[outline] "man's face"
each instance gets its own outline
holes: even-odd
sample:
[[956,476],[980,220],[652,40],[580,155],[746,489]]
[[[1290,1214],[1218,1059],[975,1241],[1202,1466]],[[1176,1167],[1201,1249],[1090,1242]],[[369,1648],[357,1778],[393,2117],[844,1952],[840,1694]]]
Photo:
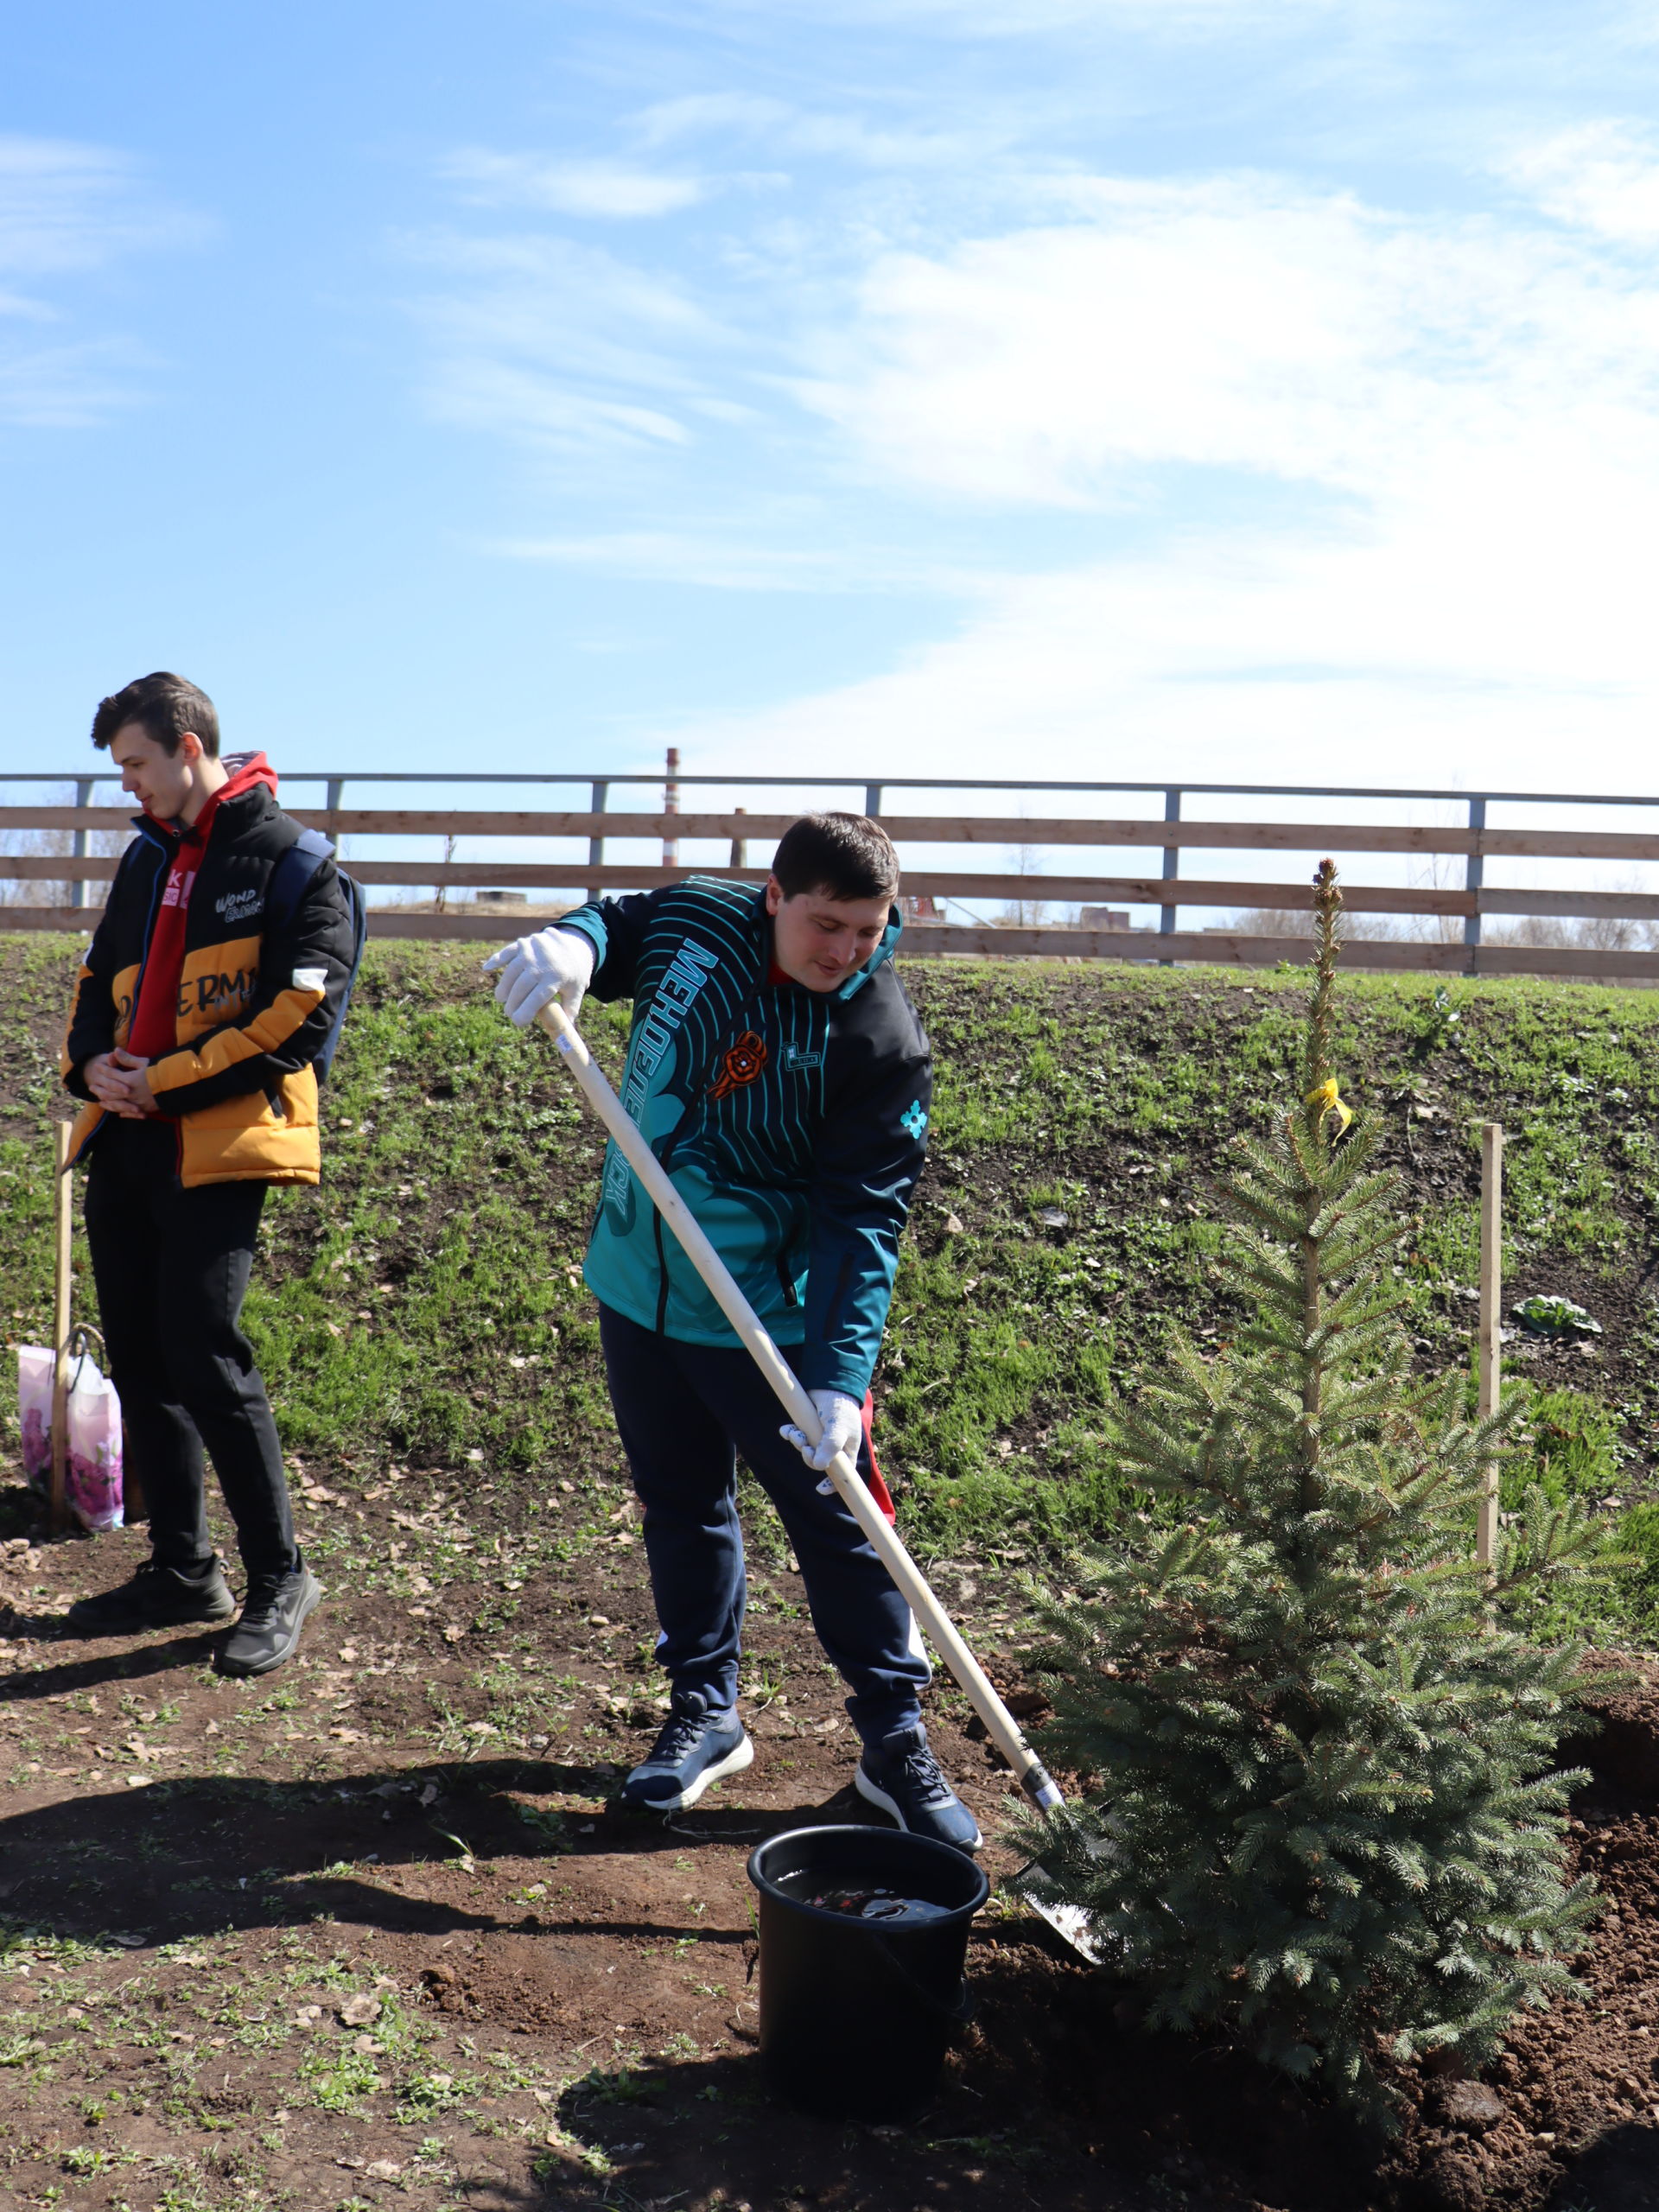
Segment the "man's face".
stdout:
[[774,921],[773,955],[779,967],[793,981],[813,991],[827,993],[838,988],[873,954],[887,925],[891,901],[884,897],[853,901],[835,899],[820,889],[787,898],[775,876],[769,879],[766,891],[766,910]]
[[171,820],[179,815],[194,789],[194,768],[203,750],[194,732],[182,734],[176,753],[170,754],[137,723],[130,723],[118,731],[110,743],[111,759],[122,771],[122,789],[159,820]]

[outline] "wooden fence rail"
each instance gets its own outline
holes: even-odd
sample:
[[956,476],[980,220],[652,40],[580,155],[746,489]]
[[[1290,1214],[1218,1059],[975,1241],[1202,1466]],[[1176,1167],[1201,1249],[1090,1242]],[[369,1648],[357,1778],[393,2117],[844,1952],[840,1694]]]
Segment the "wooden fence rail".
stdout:
[[[1214,850],[1236,849],[1474,857],[1551,857],[1605,861],[1659,861],[1659,833],[1421,827],[1353,823],[1320,823],[882,815],[882,825],[897,843],[1046,845]],[[775,842],[796,817],[734,812],[672,814],[294,808],[293,818],[335,836],[573,838],[660,842],[664,839]],[[132,817],[124,809],[54,807],[0,808],[0,836],[8,830],[129,831]]]
[[[906,870],[903,887],[908,895],[1046,903],[1077,901],[1165,906],[1304,909],[1310,899],[1308,884],[1226,880]],[[1478,891],[1344,884],[1344,903],[1349,912],[1459,918],[1473,915],[1589,918],[1659,919],[1659,893],[1487,889]],[[581,877],[585,887],[603,889],[648,888],[683,880],[691,868],[617,863],[594,866],[582,860],[522,862],[365,860],[352,857],[349,870],[363,885],[381,887],[536,889],[563,877]],[[110,881],[119,865],[118,856],[0,856],[0,879],[61,882],[71,874],[85,881]],[[759,884],[766,880],[766,866],[695,865],[696,874]],[[14,925],[0,906],[0,930]]]
[[[1484,799],[1468,799],[1469,827],[1416,827],[1357,821],[1312,823],[1181,819],[1179,791],[1169,792],[1165,820],[887,813],[880,817],[906,857],[906,893],[934,899],[996,900],[1017,910],[1057,902],[1152,907],[1162,914],[1159,930],[911,924],[905,943],[911,952],[1262,964],[1305,957],[1306,938],[1179,927],[1176,909],[1305,910],[1307,882],[1179,875],[1183,852],[1417,855],[1462,862],[1462,886],[1344,884],[1345,905],[1352,914],[1418,918],[1447,930],[1447,940],[1351,939],[1350,964],[1381,969],[1659,980],[1659,950],[1481,944],[1481,919],[1494,916],[1659,924],[1659,892],[1507,889],[1484,884],[1487,860],[1541,857],[1590,863],[1659,861],[1659,833],[1486,827]],[[765,852],[795,817],[785,813],[607,810],[601,779],[594,779],[594,805],[573,810],[330,806],[293,809],[296,818],[338,839],[468,841],[585,840],[586,852],[532,859],[372,857],[354,844],[346,863],[366,887],[416,889],[446,903],[450,892],[649,888],[695,872],[750,883],[764,880],[765,865],[748,863],[751,849]],[[131,834],[128,808],[87,804],[0,807],[0,847],[73,832],[73,852],[0,850],[0,885],[78,886],[77,899],[114,877],[119,855],[86,851],[91,838]],[[1161,851],[1162,874],[1039,874],[918,865],[918,848],[981,845]],[[469,905],[465,912],[385,904],[370,909],[375,937],[498,941],[512,931],[514,908]],[[96,920],[97,906],[7,903],[0,894],[0,931],[85,930]],[[728,864],[664,863],[683,843],[700,840],[729,846]],[[630,842],[663,847],[663,861],[607,858],[607,848]],[[76,789],[90,801],[92,783],[80,778]]]

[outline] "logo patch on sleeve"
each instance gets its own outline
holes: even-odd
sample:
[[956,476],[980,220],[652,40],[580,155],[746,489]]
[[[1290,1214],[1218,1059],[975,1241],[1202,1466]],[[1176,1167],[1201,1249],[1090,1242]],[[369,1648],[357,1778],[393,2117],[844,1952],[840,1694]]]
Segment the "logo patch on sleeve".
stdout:
[[914,1140],[919,1141],[929,1122],[929,1116],[917,1099],[899,1118],[901,1125]]

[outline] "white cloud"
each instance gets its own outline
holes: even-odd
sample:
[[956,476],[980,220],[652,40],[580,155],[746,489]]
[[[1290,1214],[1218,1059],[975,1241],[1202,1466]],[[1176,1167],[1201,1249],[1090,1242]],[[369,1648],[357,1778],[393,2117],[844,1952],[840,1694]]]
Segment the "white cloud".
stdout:
[[491,541],[485,549],[499,557],[578,569],[588,573],[728,590],[795,593],[887,593],[898,588],[964,596],[984,589],[983,581],[938,563],[872,556],[862,548],[789,546],[760,524],[748,526],[741,538],[672,530],[618,531],[587,536],[521,537]]
[[812,343],[817,373],[801,387],[863,479],[973,510],[1065,508],[1094,516],[1103,551],[1071,568],[1007,580],[993,600],[889,673],[759,715],[673,731],[706,766],[750,769],[843,757],[855,731],[859,763],[933,774],[1042,763],[1047,775],[1232,777],[1243,781],[1446,783],[1455,762],[1475,785],[1652,787],[1651,734],[1659,709],[1659,633],[1649,602],[1659,558],[1659,276],[1592,238],[1486,219],[1408,216],[1252,177],[1158,187],[1104,179],[1079,192],[1090,219],[982,238],[934,254],[880,254],[858,284],[855,310]]
[[467,238],[454,234],[429,234],[404,242],[410,257],[460,282],[462,289],[445,296],[441,310],[449,317],[451,330],[466,330],[474,340],[531,351],[550,359],[580,359],[595,365],[610,359],[620,336],[626,359],[638,359],[638,346],[693,348],[718,336],[720,326],[680,283],[602,251],[556,237],[529,235]]
[[520,436],[574,454],[620,448],[683,445],[689,434],[675,417],[659,410],[582,393],[527,369],[475,358],[452,364],[437,380],[429,397],[434,416],[461,424]]
[[429,404],[437,417],[580,453],[586,446],[607,452],[620,444],[681,445],[690,433],[668,406],[693,410],[703,400],[693,361],[698,353],[724,342],[721,328],[681,287],[604,252],[555,237],[532,235],[475,238],[442,232],[404,240],[405,251],[450,280],[448,287],[413,303],[434,349],[426,380]]
[[582,217],[631,219],[658,217],[692,206],[703,197],[706,188],[701,179],[665,175],[613,162],[558,162],[535,156],[504,154],[472,149],[454,155],[442,165],[442,174],[465,188],[464,196],[481,204],[523,206]]
[[809,552],[727,543],[716,538],[664,531],[609,533],[602,536],[501,540],[488,549],[503,557],[579,569],[585,572],[728,589],[774,591],[818,590],[831,582],[826,561]]
[[98,146],[0,133],[0,273],[24,280],[99,268],[122,253],[197,241],[204,230],[200,222],[156,203],[124,155]]
[[33,346],[0,340],[0,422],[23,428],[61,429],[90,427],[106,419],[112,411],[137,403],[138,372],[148,364],[140,351],[120,341],[89,341],[83,344]]
[[657,146],[721,131],[753,137],[766,135],[789,124],[798,111],[788,104],[772,97],[743,93],[690,94],[652,104],[632,118],[632,129],[644,143]]
[[855,317],[818,346],[822,372],[800,387],[806,402],[837,423],[872,471],[978,499],[1085,505],[1142,497],[1149,470],[1175,467],[1232,470],[1370,497],[1408,486],[1433,448],[1438,467],[1472,449],[1511,450],[1520,437],[1549,449],[1579,434],[1599,450],[1611,409],[1639,454],[1656,450],[1652,403],[1659,387],[1659,289],[1643,290],[1544,233],[1502,231],[1490,222],[1414,220],[1249,178],[1192,186],[1105,183],[1073,188],[1093,201],[1095,219],[972,242],[946,256],[884,255],[864,275]]
[[1625,244],[1649,245],[1659,238],[1659,143],[1651,134],[1616,120],[1605,120],[1566,132],[1514,156],[1501,171],[1535,197],[1541,207],[1560,220]]
[[[125,156],[105,148],[0,133],[0,275],[10,282],[0,292],[0,316],[16,323],[59,327],[73,319],[62,295],[74,281],[137,251],[194,243],[202,236],[202,225],[153,202]],[[0,344],[0,421],[35,428],[76,428],[96,422],[137,397],[137,373],[147,363],[141,349],[114,335],[79,342],[67,337],[45,346],[10,333]]]
[[899,24],[957,37],[1020,38],[1050,31],[1124,29],[1179,38],[1195,34],[1245,35],[1283,23],[1294,27],[1332,16],[1376,12],[1365,0],[722,0],[734,12],[764,11],[846,26],[874,23],[889,30]]
[[16,136],[0,136],[0,268],[11,274],[35,276],[99,265],[123,244],[133,242],[136,230],[123,204],[130,182],[128,165],[118,156],[99,148]]
[[1014,143],[1020,133],[1017,103],[1010,99],[995,118],[982,112],[953,128],[902,128],[859,114],[804,109],[767,96],[721,94],[686,96],[646,107],[632,119],[632,129],[643,143],[652,148],[715,135],[762,143],[774,154],[801,158],[827,157],[873,170],[961,168]]
[[[1522,149],[1506,171],[1545,211],[1408,212],[1262,173],[1160,181],[1030,170],[968,234],[934,220],[908,181],[887,207],[865,193],[732,238],[698,288],[543,238],[472,239],[439,250],[461,281],[437,307],[450,413],[572,448],[661,454],[772,403],[747,447],[773,469],[765,488],[709,479],[700,511],[677,467],[672,524],[637,470],[626,516],[495,543],[495,553],[663,582],[756,590],[918,588],[959,595],[958,625],[886,673],[757,715],[671,730],[709,765],[752,769],[858,754],[860,772],[1110,773],[1330,782],[1447,781],[1454,761],[1478,785],[1649,784],[1659,671],[1647,588],[1659,555],[1659,276],[1637,255],[1649,166],[1645,140],[1610,128]],[[658,144],[720,129],[781,143],[804,118],[780,100],[721,96],[660,105],[637,124]],[[909,552],[954,516],[965,543],[953,567]],[[805,519],[835,512],[834,546]]]
[[[1252,537],[1182,545],[1160,558],[1109,563],[1007,582],[991,603],[888,672],[751,715],[683,721],[664,732],[704,770],[805,773],[831,761],[868,773],[1349,784],[1652,789],[1651,743],[1659,666],[1642,641],[1644,611],[1634,581],[1617,609],[1597,610],[1592,634],[1573,633],[1595,585],[1587,580],[1568,609],[1551,601],[1567,563],[1531,569],[1519,544],[1507,563],[1492,559],[1501,525],[1441,544],[1427,517],[1420,532],[1327,548],[1264,543]],[[1605,669],[1592,663],[1598,636],[1616,648]]]

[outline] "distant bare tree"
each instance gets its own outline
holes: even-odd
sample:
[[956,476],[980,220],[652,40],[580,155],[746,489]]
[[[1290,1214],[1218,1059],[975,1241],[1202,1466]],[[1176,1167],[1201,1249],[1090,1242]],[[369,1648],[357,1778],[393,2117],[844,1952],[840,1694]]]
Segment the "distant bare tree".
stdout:
[[1500,922],[1488,921],[1482,932],[1484,943],[1538,949],[1567,948],[1613,951],[1648,949],[1654,942],[1654,925],[1649,922],[1621,916],[1567,917],[1526,916]]
[[[1435,854],[1413,861],[1408,873],[1412,890],[1434,892],[1459,892],[1463,889],[1465,862],[1461,855]],[[1463,932],[1463,918],[1460,915],[1428,913],[1398,917],[1397,925],[1387,933],[1411,941],[1434,943],[1460,943]]]
[[1311,940],[1314,931],[1311,909],[1306,907],[1243,909],[1232,915],[1225,926],[1235,933],[1250,936],[1287,937]]
[[[31,874],[28,876],[0,875],[0,906],[67,907],[72,897],[72,875],[67,874],[60,880]],[[67,830],[0,830],[0,855],[32,860],[73,858],[74,831]],[[130,840],[124,831],[93,830],[88,837],[87,855],[105,858],[117,856]],[[73,785],[51,789],[41,803],[52,806],[73,807],[75,798]],[[93,879],[88,882],[88,901],[94,910],[103,903],[104,884]]]
[[[1227,926],[1236,934],[1311,939],[1313,934],[1313,919],[1310,906],[1245,909],[1235,913]],[[1344,912],[1342,926],[1344,938],[1384,942],[1405,935],[1395,917]]]
[[[447,865],[453,862],[459,841],[457,835],[448,834],[444,838],[443,863]],[[444,881],[436,887],[435,912],[440,914],[445,912],[447,908],[448,885]]]
[[[1021,896],[1005,904],[997,919],[1007,926],[1035,927],[1043,925],[1049,917],[1049,902]],[[1004,865],[1007,871],[1024,878],[1040,877],[1046,865],[1047,854],[1031,845],[1024,842],[1004,851]]]
[[[1482,932],[1485,943],[1535,948],[1576,948],[1600,951],[1650,950],[1659,945],[1659,922],[1648,918],[1614,914],[1582,917],[1528,916],[1488,919]],[[1650,872],[1634,871],[1612,886],[1604,882],[1597,887],[1631,896],[1653,895],[1655,887]]]
[[[1503,920],[1486,919],[1481,934],[1484,944],[1540,950],[1580,949],[1588,951],[1642,950],[1659,947],[1659,924],[1617,915],[1580,918],[1531,916]],[[1351,939],[1412,943],[1459,942],[1463,923],[1460,917],[1366,915],[1349,913],[1344,915],[1344,933]],[[1313,932],[1310,912],[1299,908],[1251,908],[1234,913],[1228,926],[1238,935],[1309,939]]]

